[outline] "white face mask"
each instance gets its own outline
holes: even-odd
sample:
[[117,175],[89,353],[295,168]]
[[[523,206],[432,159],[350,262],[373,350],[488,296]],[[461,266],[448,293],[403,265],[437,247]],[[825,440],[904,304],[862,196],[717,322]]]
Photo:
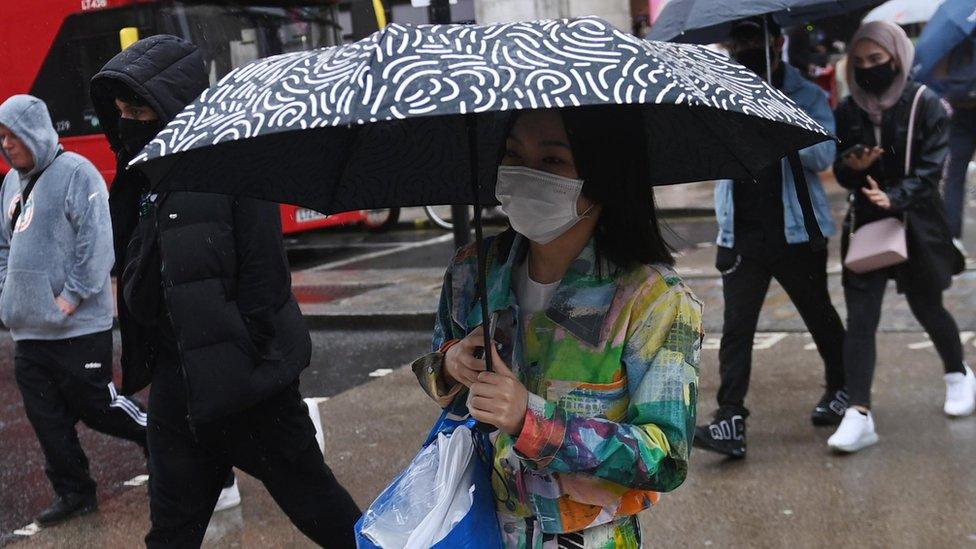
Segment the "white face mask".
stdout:
[[529,168],[518,166],[499,166],[497,176],[496,197],[501,204],[502,211],[508,216],[513,228],[528,239],[539,244],[547,244],[566,232],[580,221],[585,218],[592,207],[581,215],[577,213],[577,204],[584,184],[582,180],[568,178]]

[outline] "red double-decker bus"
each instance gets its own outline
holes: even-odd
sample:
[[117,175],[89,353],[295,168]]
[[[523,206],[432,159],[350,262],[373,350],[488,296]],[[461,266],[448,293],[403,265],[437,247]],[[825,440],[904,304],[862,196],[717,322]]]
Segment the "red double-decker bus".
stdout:
[[[121,49],[120,31],[135,28],[139,38],[162,33],[177,35],[193,42],[201,49],[212,84],[235,67],[259,58],[282,53],[336,45],[353,36],[343,34],[343,28],[352,29],[352,16],[338,0],[177,1],[173,0],[2,0],[3,8],[0,20],[0,102],[17,93],[28,93],[45,100],[64,147],[89,158],[99,169],[107,181],[111,182],[115,174],[115,161],[90,100],[89,83],[92,76]],[[372,228],[385,228],[396,222],[396,212],[352,212],[328,216],[304,208],[282,205],[283,232],[290,233],[335,225],[364,224]],[[0,174],[9,168],[0,159]]]

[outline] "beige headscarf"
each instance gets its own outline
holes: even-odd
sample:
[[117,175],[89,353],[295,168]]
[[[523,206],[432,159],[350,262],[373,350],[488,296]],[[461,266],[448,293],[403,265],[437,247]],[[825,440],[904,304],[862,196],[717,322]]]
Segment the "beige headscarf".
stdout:
[[[876,125],[880,125],[883,112],[897,103],[903,93],[914,59],[915,51],[914,46],[901,27],[886,21],[872,21],[861,26],[849,42],[846,74],[852,97],[856,104],[868,113],[870,119]],[[854,64],[850,58],[850,53],[858,42],[865,39],[872,40],[891,54],[899,71],[892,84],[880,97],[864,90],[858,85],[854,77]]]

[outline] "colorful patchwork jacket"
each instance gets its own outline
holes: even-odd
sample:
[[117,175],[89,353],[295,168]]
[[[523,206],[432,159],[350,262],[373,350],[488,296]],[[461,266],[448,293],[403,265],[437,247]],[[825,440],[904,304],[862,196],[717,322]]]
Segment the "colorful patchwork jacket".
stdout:
[[[501,355],[531,393],[523,429],[518,437],[496,432],[494,489],[500,513],[536,520],[545,533],[575,532],[639,513],[658,501],[659,493],[676,489],[686,478],[695,422],[699,360],[702,337],[702,304],[670,268],[656,265],[621,271],[605,261],[598,266],[593,241],[587,246],[565,274],[546,311],[535,314],[524,327],[518,326],[518,305],[511,285],[512,273],[528,253],[527,239],[510,231],[488,241],[489,309],[496,319],[495,341],[501,344]],[[426,392],[444,408],[457,396],[467,397],[461,385],[447,387],[442,376],[443,355],[436,351],[448,340],[462,338],[483,322],[476,292],[477,261],[474,246],[460,250],[445,276],[431,353],[417,360],[412,366]]]

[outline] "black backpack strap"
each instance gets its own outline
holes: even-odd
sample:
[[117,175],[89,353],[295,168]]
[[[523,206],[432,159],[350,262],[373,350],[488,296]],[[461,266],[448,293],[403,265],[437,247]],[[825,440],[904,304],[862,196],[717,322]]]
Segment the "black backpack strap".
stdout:
[[[32,176],[22,192],[20,200],[16,204],[11,217],[11,232],[13,233],[22,210],[41,175],[47,169],[45,168]],[[55,157],[56,158],[64,152],[63,149],[59,149]]]
[[815,215],[809,190],[805,175],[798,152],[794,151],[787,156],[788,160],[793,176],[795,188],[802,214],[805,228],[807,232],[811,249],[815,251],[820,251],[826,249],[826,242]]

